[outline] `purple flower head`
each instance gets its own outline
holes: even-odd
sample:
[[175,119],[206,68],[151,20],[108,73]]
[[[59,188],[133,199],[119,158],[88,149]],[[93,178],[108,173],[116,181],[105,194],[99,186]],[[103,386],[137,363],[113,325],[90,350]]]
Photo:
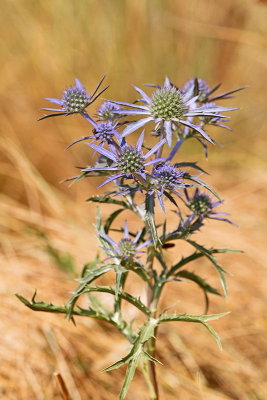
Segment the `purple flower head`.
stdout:
[[97,116],[103,121],[111,121],[119,118],[120,116],[120,114],[116,113],[120,108],[119,106],[109,101],[106,101],[101,105],[97,111]]
[[120,137],[119,133],[115,130],[116,126],[111,122],[110,121],[106,122],[101,122],[97,124],[93,130],[93,133],[96,140],[100,140],[102,144],[103,143],[111,143],[113,140],[114,136],[120,139]]
[[143,90],[136,87],[135,88],[137,92],[141,95],[141,99],[142,105],[120,102],[113,102],[116,104],[129,107],[131,109],[120,109],[119,112],[124,115],[139,115],[143,117],[139,120],[131,123],[123,130],[122,136],[124,137],[141,127],[152,121],[155,123],[155,131],[161,129],[163,135],[166,139],[169,146],[171,146],[173,133],[182,125],[183,127],[190,128],[197,132],[207,140],[212,143],[215,143],[202,128],[201,123],[198,125],[192,123],[192,118],[197,118],[207,116],[217,116],[220,112],[233,110],[233,108],[216,106],[211,109],[208,109],[204,106],[200,108],[196,108],[195,104],[197,96],[190,99],[187,99],[180,90],[171,83],[166,77],[163,87],[157,87],[150,98]]
[[182,179],[185,173],[186,172],[178,170],[175,166],[171,165],[168,163],[162,163],[155,167],[152,177],[157,181],[157,183],[161,189],[166,190],[175,190],[178,186],[183,187],[184,187],[184,185],[181,179]]
[[182,89],[182,92],[185,97],[185,98],[190,99],[195,96],[197,96],[197,101],[201,101],[206,98],[207,94],[209,93],[210,89],[207,82],[200,78],[195,78],[187,81],[184,85]]
[[189,218],[191,222],[195,218],[202,220],[205,218],[213,219],[227,222],[233,224],[231,221],[225,218],[217,217],[220,215],[229,215],[229,213],[221,212],[217,212],[213,209],[222,203],[222,201],[213,202],[210,196],[205,193],[201,193],[197,187],[194,194],[190,199],[188,192],[185,188],[185,194],[187,202],[186,205],[191,210],[192,214]]
[[185,172],[178,169],[173,165],[171,165],[167,162],[163,163],[156,165],[151,176],[151,181],[152,185],[149,191],[157,195],[158,201],[164,213],[165,211],[163,196],[165,196],[176,205],[176,203],[171,194],[173,193],[179,196],[182,194],[176,189],[184,188],[189,185],[183,182],[183,177]]
[[92,120],[93,129],[92,131],[94,136],[86,136],[76,140],[69,145],[68,145],[67,149],[73,145],[79,142],[90,139],[93,139],[93,141],[100,141],[100,145],[109,144],[115,144],[114,139],[115,136],[120,142],[121,140],[121,135],[117,132],[116,128],[116,124],[112,123],[111,121],[105,122],[96,123]]
[[113,258],[117,259],[121,262],[123,262],[124,266],[129,267],[135,263],[142,264],[137,260],[137,255],[144,252],[139,250],[141,249],[151,242],[149,241],[139,243],[142,232],[142,230],[137,233],[135,237],[131,239],[129,234],[127,220],[124,225],[123,237],[118,243],[113,240],[110,236],[105,233],[101,231],[98,232],[99,236],[105,241],[107,246],[109,245],[111,247],[104,247],[104,250],[109,254],[113,254],[109,258]]
[[[57,112],[43,117],[40,119],[44,119],[50,117],[62,115],[67,115],[77,113],[85,114],[85,109],[97,99],[108,87],[105,88],[98,93],[97,92],[105,77],[105,75],[100,81],[92,95],[88,93],[80,81],[76,77],[75,82],[75,86],[67,88],[63,93],[62,99],[52,98],[47,98],[45,99],[62,107],[58,109],[50,108],[44,108],[41,110],[52,111]],[[88,122],[92,122],[91,118],[87,115]]]
[[[112,172],[116,173],[110,177],[99,186],[102,186],[112,181],[120,178],[133,179],[136,181],[146,184],[146,177],[148,173],[145,168],[146,166],[160,162],[163,158],[156,158],[148,162],[146,160],[160,149],[165,142],[164,138],[154,146],[148,153],[144,154],[142,151],[142,146],[144,137],[144,133],[143,131],[139,138],[136,146],[129,145],[123,140],[120,145],[114,146],[108,150],[96,145],[88,143],[89,146],[99,153],[105,156],[114,162],[109,166],[100,168],[101,171]],[[87,168],[82,171],[94,171],[99,170],[99,168]]]

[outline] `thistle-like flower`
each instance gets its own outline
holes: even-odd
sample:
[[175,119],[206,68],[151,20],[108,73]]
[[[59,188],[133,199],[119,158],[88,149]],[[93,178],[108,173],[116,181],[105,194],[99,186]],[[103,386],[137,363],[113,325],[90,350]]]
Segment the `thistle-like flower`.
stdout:
[[99,236],[111,247],[102,247],[108,254],[113,254],[108,257],[108,259],[113,258],[117,259],[122,262],[124,266],[129,267],[136,263],[142,265],[137,258],[138,254],[144,253],[143,251],[139,251],[151,242],[147,241],[139,243],[140,238],[142,233],[142,230],[139,231],[133,239],[130,238],[127,220],[124,225],[123,233],[123,237],[118,243],[114,241],[111,237],[102,231],[98,231]]
[[144,167],[160,162],[164,158],[156,158],[151,161],[145,161],[151,156],[158,151],[165,142],[165,139],[160,140],[150,151],[145,154],[142,151],[142,146],[144,138],[144,133],[143,131],[139,138],[136,146],[127,145],[124,140],[118,145],[113,147],[108,150],[104,149],[103,147],[88,143],[89,146],[99,153],[105,156],[114,162],[109,166],[98,168],[93,167],[84,169],[83,171],[100,171],[114,172],[115,174],[110,177],[100,185],[100,187],[112,181],[120,178],[133,179],[146,185],[146,178],[149,173]]
[[165,162],[155,166],[155,167],[151,176],[152,188],[150,191],[155,193],[158,199],[160,206],[165,213],[164,201],[163,200],[163,195],[176,204],[176,203],[171,194],[172,193],[177,194],[175,195],[181,196],[181,193],[177,189],[185,188],[190,185],[182,181],[185,172],[178,169],[175,166],[171,165],[167,162]]
[[186,189],[184,190],[186,198],[186,203],[187,207],[191,210],[192,214],[189,218],[191,222],[196,218],[202,220],[207,218],[217,220],[224,221],[234,225],[236,225],[228,219],[219,217],[217,216],[222,215],[229,215],[229,213],[223,212],[217,212],[213,209],[223,203],[220,201],[213,202],[210,196],[205,193],[199,191],[199,188],[197,188],[194,193],[193,197],[190,197]]
[[216,100],[232,98],[231,94],[235,93],[248,87],[246,86],[240,87],[236,89],[222,93],[213,97],[210,96],[221,87],[221,84],[217,84],[214,88],[210,88],[206,81],[200,78],[191,79],[185,83],[182,89],[182,93],[187,100],[189,100],[194,97],[196,98],[196,102],[201,103],[205,103],[212,102]]
[[109,101],[106,101],[99,107],[97,111],[97,115],[101,121],[112,121],[117,119],[121,117],[121,115],[116,112],[121,108],[119,106]]
[[150,98],[143,90],[136,87],[134,87],[141,96],[141,101],[145,105],[140,105],[122,102],[113,102],[116,104],[129,107],[132,109],[120,109],[119,113],[126,115],[141,115],[143,118],[128,125],[123,131],[122,136],[126,136],[141,127],[152,121],[156,124],[155,129],[156,130],[162,129],[162,136],[166,138],[168,145],[171,146],[172,142],[172,136],[175,129],[181,125],[192,129],[198,132],[209,142],[214,143],[207,133],[202,129],[201,124],[197,125],[192,123],[192,118],[210,116],[217,117],[222,117],[219,113],[226,111],[234,110],[236,108],[222,107],[216,106],[212,108],[206,108],[205,106],[198,108],[194,106],[197,96],[190,99],[187,99],[180,90],[171,83],[166,77],[163,87],[157,87]]
[[92,141],[100,141],[100,146],[102,146],[106,144],[110,145],[111,144],[115,145],[114,138],[115,136],[119,143],[122,139],[121,136],[117,130],[116,129],[116,123],[112,123],[111,121],[95,123],[92,119],[92,124],[94,127],[92,131],[93,135],[94,136],[85,136],[72,142],[69,146],[68,144],[67,150],[69,148],[73,145],[79,142],[87,140],[92,139]]
[[62,99],[52,98],[44,98],[47,100],[60,106],[61,108],[57,109],[53,108],[42,108],[42,110],[51,111],[57,112],[52,114],[46,115],[39,120],[51,117],[62,115],[68,115],[77,113],[81,113],[92,124],[92,120],[84,110],[97,99],[108,87],[106,87],[98,93],[97,92],[105,77],[105,75],[100,81],[97,86],[92,95],[88,93],[80,81],[76,77],[75,82],[75,86],[67,88],[63,93]]

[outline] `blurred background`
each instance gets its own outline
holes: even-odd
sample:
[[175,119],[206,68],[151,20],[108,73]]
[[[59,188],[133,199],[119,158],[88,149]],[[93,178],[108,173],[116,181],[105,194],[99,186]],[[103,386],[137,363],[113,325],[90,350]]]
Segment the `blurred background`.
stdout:
[[[267,400],[267,380],[266,361],[267,354],[266,279],[266,217],[267,171],[266,167],[267,49],[267,1],[247,0],[189,0],[66,0],[1,0],[1,69],[0,204],[1,273],[0,288],[1,303],[0,380],[0,399],[43,400],[61,398],[52,372],[59,371],[65,380],[72,399],[116,400],[123,370],[103,374],[100,370],[127,353],[128,345],[110,326],[90,320],[78,319],[76,327],[62,317],[29,311],[13,295],[17,292],[28,298],[38,289],[38,299],[63,305],[76,285],[75,278],[85,262],[90,261],[98,248],[93,226],[95,206],[84,201],[96,191],[97,180],[86,180],[71,186],[59,182],[76,173],[75,167],[91,162],[87,146],[80,144],[65,152],[65,148],[71,141],[88,134],[88,124],[79,116],[55,118],[37,122],[42,115],[40,108],[47,107],[44,97],[60,97],[64,88],[72,84],[77,76],[91,93],[102,75],[108,73],[106,81],[110,86],[104,97],[131,102],[135,97],[131,84],[155,83],[161,84],[166,74],[178,86],[193,77],[202,77],[212,86],[222,82],[221,92],[245,85],[249,86],[226,105],[241,107],[230,115],[233,132],[216,129],[211,134],[222,146],[210,147],[207,161],[200,147],[191,142],[183,148],[180,156],[197,162],[211,173],[207,179],[225,200],[224,210],[230,212],[238,228],[218,222],[207,224],[198,240],[204,244],[245,250],[243,255],[227,255],[220,260],[229,272],[229,299],[212,298],[210,312],[232,311],[230,315],[212,324],[222,337],[224,351],[220,352],[204,328],[182,323],[167,325],[160,329],[158,358],[165,364],[158,367],[162,399]],[[177,311],[193,313],[201,312],[202,293],[193,286],[175,283],[170,288],[166,304],[177,304]],[[141,376],[137,374],[127,395],[128,399],[146,399],[146,388]],[[211,283],[218,285],[216,275],[202,262],[201,267]],[[131,291],[138,294],[138,285],[132,282]],[[100,105],[100,101],[92,105],[91,114]],[[111,212],[108,207],[103,210],[104,217]],[[167,257],[174,257],[176,250],[167,253]],[[184,248],[182,254],[186,255],[190,249]]]

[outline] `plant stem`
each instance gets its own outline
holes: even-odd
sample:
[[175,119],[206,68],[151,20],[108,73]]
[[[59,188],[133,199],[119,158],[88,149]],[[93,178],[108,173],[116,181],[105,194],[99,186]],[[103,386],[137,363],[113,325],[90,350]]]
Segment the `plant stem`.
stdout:
[[[145,360],[143,367],[143,373],[147,383],[149,391],[150,400],[159,400],[159,393],[156,374],[155,363],[149,360]],[[152,280],[153,278],[153,266],[155,254],[155,251],[150,231],[147,226],[147,232],[149,232],[149,236],[152,243],[148,247],[147,254],[146,267],[145,267]],[[152,312],[151,316],[156,318],[157,310],[157,303],[154,298],[154,291],[152,286],[147,285],[146,291],[147,295],[147,306]],[[156,345],[156,329],[155,331],[155,337],[150,339],[147,343],[147,350],[149,354],[153,357],[155,357]]]

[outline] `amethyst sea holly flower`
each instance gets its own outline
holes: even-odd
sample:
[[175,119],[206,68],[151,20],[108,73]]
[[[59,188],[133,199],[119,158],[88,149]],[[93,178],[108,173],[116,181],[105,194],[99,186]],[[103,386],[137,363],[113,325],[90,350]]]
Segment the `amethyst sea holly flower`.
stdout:
[[217,84],[215,87],[211,88],[209,87],[208,83],[204,80],[200,78],[193,78],[186,82],[181,90],[185,98],[188,100],[196,96],[196,102],[201,103],[205,103],[212,102],[216,100],[227,99],[232,98],[231,94],[235,93],[248,87],[246,86],[240,87],[236,89],[222,93],[213,97],[211,95],[221,87],[221,84]]
[[111,144],[115,145],[114,138],[115,137],[120,142],[122,138],[118,131],[116,129],[116,123],[115,123],[111,121],[101,122],[97,123],[92,120],[93,130],[92,129],[93,136],[86,136],[76,140],[70,144],[67,148],[67,149],[73,145],[77,143],[85,140],[92,139],[92,141],[100,141],[101,146],[105,144]]
[[97,86],[92,95],[88,93],[80,81],[76,77],[75,82],[75,86],[67,88],[63,93],[62,99],[52,98],[47,98],[45,99],[60,106],[60,108],[43,108],[42,110],[50,111],[54,111],[55,113],[42,117],[41,120],[47,118],[55,116],[64,115],[68,115],[76,113],[80,113],[92,124],[92,120],[84,110],[97,99],[108,87],[106,87],[97,94],[99,88],[104,80],[105,76],[100,80]]
[[123,106],[130,107],[130,109],[121,109],[119,113],[126,115],[139,115],[143,117],[139,120],[131,123],[126,127],[122,133],[123,137],[152,121],[156,124],[155,130],[162,129],[165,138],[169,146],[171,146],[174,128],[180,125],[191,128],[196,131],[208,141],[212,143],[214,142],[205,131],[201,128],[201,124],[197,125],[192,123],[192,118],[209,116],[216,117],[222,117],[219,113],[226,111],[234,110],[236,108],[222,107],[217,106],[212,108],[206,108],[205,106],[198,108],[190,106],[195,103],[196,97],[187,100],[181,91],[177,88],[166,78],[163,87],[157,87],[150,98],[143,90],[136,87],[133,88],[143,97],[139,100],[144,104],[140,105],[116,101],[114,103]]
[[146,184],[146,177],[148,173],[145,169],[145,167],[159,162],[163,160],[162,158],[156,158],[151,161],[145,161],[151,156],[158,151],[165,142],[165,139],[160,140],[150,151],[145,154],[142,151],[142,146],[144,138],[144,133],[143,131],[139,138],[136,146],[127,145],[123,140],[120,145],[115,146],[107,150],[100,146],[88,143],[89,146],[99,153],[114,162],[109,166],[97,168],[95,167],[83,169],[83,171],[101,171],[113,172],[114,174],[102,183],[100,187],[110,182],[120,178],[132,179]]
[[223,212],[217,212],[213,209],[223,203],[220,201],[213,202],[210,196],[205,193],[199,191],[199,188],[197,188],[194,193],[193,197],[190,197],[186,189],[184,190],[187,202],[186,203],[187,207],[192,211],[191,219],[192,220],[195,218],[199,218],[202,220],[206,218],[211,219],[223,221],[227,222],[234,225],[236,225],[229,220],[230,219],[218,217],[221,215],[229,215],[229,213]]
[[124,225],[123,237],[118,243],[114,241],[111,237],[102,231],[98,231],[99,236],[105,241],[107,245],[110,245],[110,247],[102,247],[105,251],[114,255],[109,256],[109,258],[115,258],[119,260],[124,262],[125,266],[135,263],[140,263],[136,257],[139,254],[143,253],[143,251],[139,251],[151,242],[149,241],[142,242],[138,245],[142,232],[142,230],[139,231],[133,239],[131,239],[129,234],[127,220]]
[[109,101],[105,101],[98,109],[97,111],[97,115],[101,121],[112,121],[117,119],[121,117],[121,115],[117,112],[120,108],[120,106]]
[[170,200],[175,204],[175,200],[172,197],[170,193],[173,193],[181,197],[181,193],[177,189],[185,188],[186,186],[190,186],[182,181],[185,172],[178,169],[175,166],[171,165],[167,162],[165,162],[155,166],[155,167],[151,176],[153,184],[153,189],[150,191],[155,193],[158,199],[160,206],[165,213],[165,209],[163,200],[163,196],[167,197]]

